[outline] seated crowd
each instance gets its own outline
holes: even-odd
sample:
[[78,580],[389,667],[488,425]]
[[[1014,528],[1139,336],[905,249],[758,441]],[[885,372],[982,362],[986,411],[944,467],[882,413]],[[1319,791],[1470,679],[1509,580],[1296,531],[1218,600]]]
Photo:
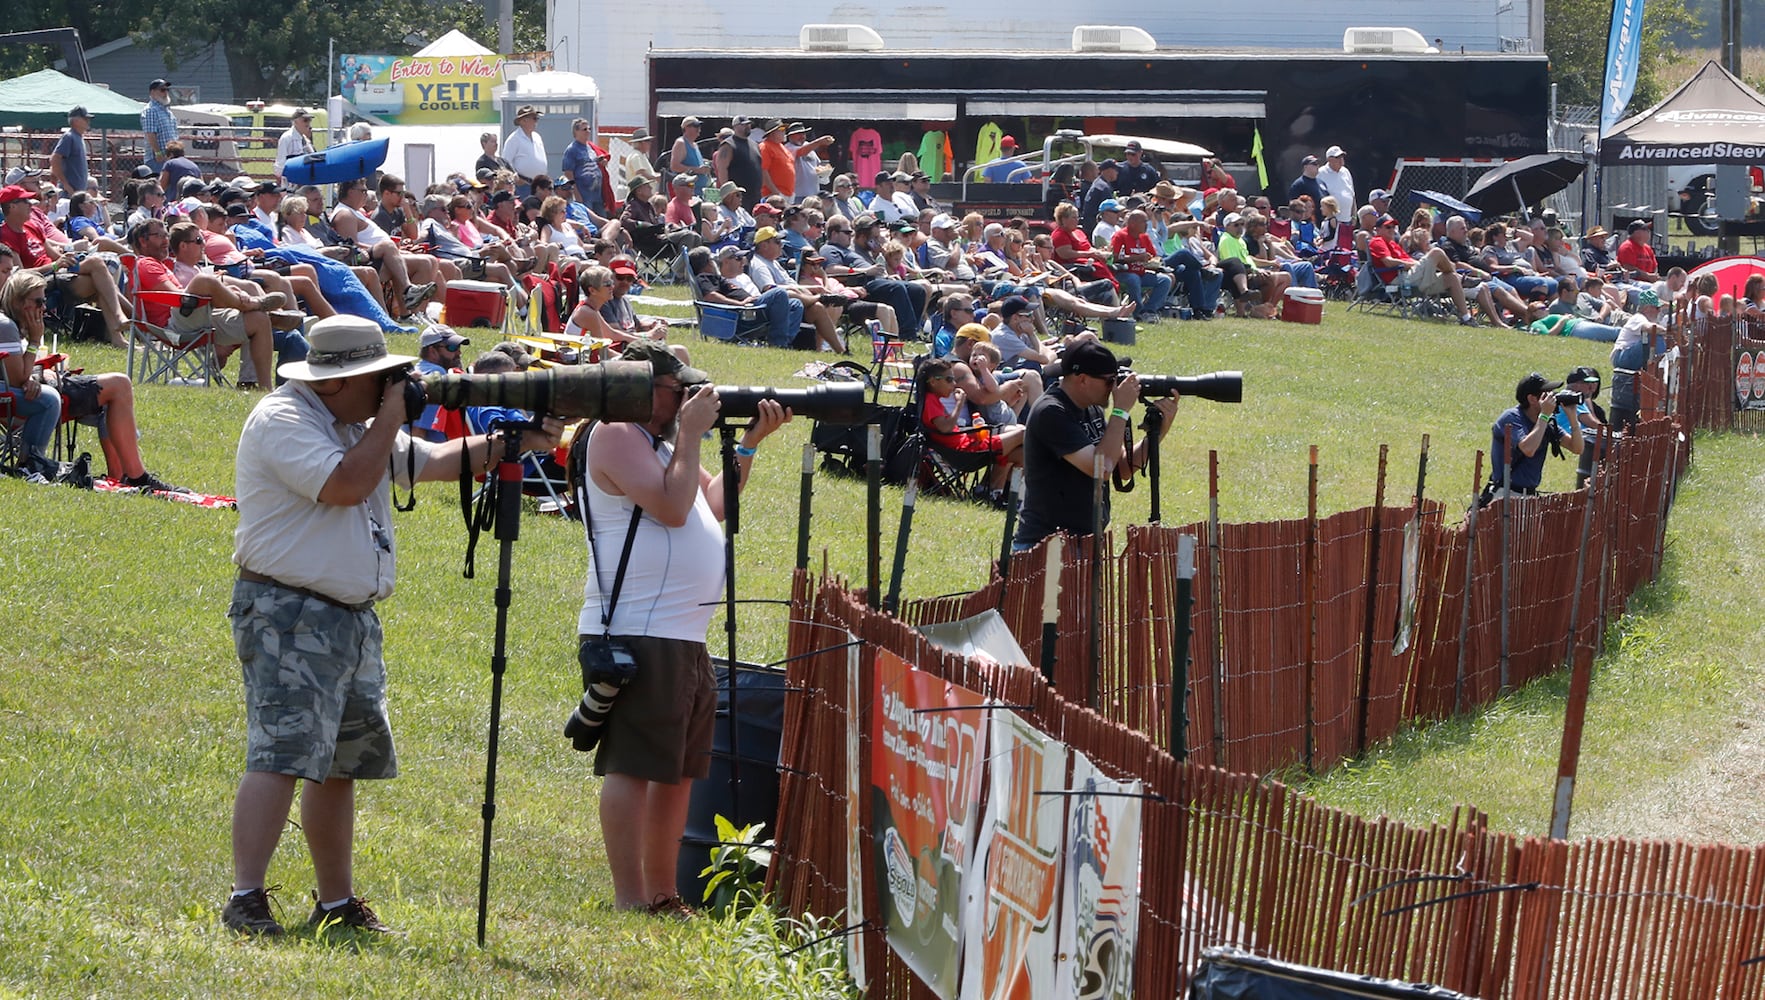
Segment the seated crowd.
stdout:
[[[936,387],[958,429],[970,427],[963,406],[991,424],[1006,423],[1041,391],[1038,373],[1065,341],[1100,323],[1155,323],[1172,314],[1205,322],[1230,309],[1238,316],[1273,318],[1289,287],[1337,286],[1366,297],[1421,296],[1446,300],[1459,320],[1632,345],[1649,334],[1655,319],[1765,310],[1765,279],[1738,304],[1659,272],[1647,223],[1634,223],[1615,249],[1597,226],[1574,241],[1546,221],[1469,223],[1422,207],[1403,225],[1383,189],[1358,202],[1339,146],[1306,161],[1282,205],[1242,194],[1219,162],[1202,162],[1200,187],[1181,187],[1135,142],[1117,160],[1060,165],[1051,175],[1044,220],[990,220],[939,202],[909,154],[868,182],[821,161],[832,140],[799,123],[738,117],[701,153],[697,117],[683,119],[681,139],[653,161],[647,131],[626,137],[633,152],[618,158],[592,140],[589,122],[576,119],[557,176],[532,128],[542,112],[523,106],[500,156],[495,133],[486,133],[478,163],[417,193],[391,172],[322,189],[248,177],[212,178],[170,145],[161,171],[139,169],[116,207],[91,188],[65,196],[35,167],[13,167],[0,194],[0,279],[15,269],[44,278],[51,310],[85,302],[113,345],[126,346],[137,322],[185,336],[212,329],[219,360],[240,353],[239,386],[269,385],[275,365],[305,356],[304,326],[343,311],[389,324],[430,321],[453,281],[503,285],[518,316],[535,307],[538,279],[568,282],[568,304],[550,319],[560,335],[623,342],[666,340],[668,323],[634,310],[642,266],[671,258],[701,304],[742,307],[764,318],[763,339],[776,346],[849,353],[851,336],[930,340],[952,366]],[[1041,168],[1015,158],[1016,141],[1006,135],[986,181],[1041,183]],[[134,298],[133,291],[180,292],[203,302],[201,313]],[[112,469],[125,477],[144,475],[137,457],[118,455]]]

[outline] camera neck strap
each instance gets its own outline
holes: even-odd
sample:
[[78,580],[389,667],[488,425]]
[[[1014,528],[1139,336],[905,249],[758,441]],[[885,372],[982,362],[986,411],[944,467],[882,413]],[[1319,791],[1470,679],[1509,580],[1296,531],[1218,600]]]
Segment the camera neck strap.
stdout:
[[[604,595],[602,618],[603,638],[610,637],[610,625],[628,568],[637,529],[642,516],[641,505],[634,504],[617,566],[612,589]],[[591,551],[592,571],[598,589],[600,586],[600,563],[594,543],[592,519],[588,514],[586,502],[586,491],[578,495],[584,514],[585,533]]]
[[[604,593],[602,618],[603,638],[610,638],[610,626],[628,568],[637,529],[643,513],[642,507],[634,502],[611,590]],[[593,564],[591,570],[598,589],[604,590],[600,584],[600,562],[594,540],[592,516],[588,503],[587,482],[589,474],[585,468],[579,487],[577,499]],[[661,437],[650,434],[652,451],[660,450]]]

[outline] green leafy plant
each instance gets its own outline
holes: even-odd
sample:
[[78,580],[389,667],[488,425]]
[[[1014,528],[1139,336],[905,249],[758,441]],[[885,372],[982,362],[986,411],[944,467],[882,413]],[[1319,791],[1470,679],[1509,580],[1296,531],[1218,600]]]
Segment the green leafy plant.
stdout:
[[759,840],[765,823],[755,823],[738,830],[731,821],[719,814],[713,817],[719,843],[710,850],[710,862],[700,873],[701,877],[710,876],[702,896],[713,915],[741,914],[763,901],[765,872],[772,860],[773,839]]

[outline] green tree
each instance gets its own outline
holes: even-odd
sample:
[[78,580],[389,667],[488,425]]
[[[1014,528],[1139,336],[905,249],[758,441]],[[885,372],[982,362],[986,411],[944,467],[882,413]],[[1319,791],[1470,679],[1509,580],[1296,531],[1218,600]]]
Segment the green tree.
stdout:
[[[317,101],[327,94],[327,44],[334,39],[336,53],[409,53],[450,30],[460,29],[494,49],[494,31],[486,28],[484,8],[472,0],[294,0],[269,6],[258,0],[151,0],[153,8],[143,16],[135,33],[139,43],[161,48],[172,67],[213,41],[225,43],[235,96],[241,99],[254,98]],[[539,0],[516,0],[516,49],[523,51],[544,48],[543,6]]]
[[[1545,0],[1545,48],[1550,58],[1553,81],[1557,84],[1559,104],[1598,106],[1603,85],[1612,9],[1612,0]],[[1676,51],[1668,36],[1696,32],[1702,24],[1682,0],[1646,0],[1636,88],[1630,105],[1631,113],[1650,106],[1665,95],[1656,75],[1663,63],[1671,61]]]
[[[91,0],[20,0],[7,11],[6,31],[22,31],[71,26],[79,31],[84,48],[89,49],[127,34],[128,28],[144,15],[153,0],[106,0],[102,3]],[[0,63],[8,76],[49,68],[62,54],[55,46],[20,45],[0,49]]]

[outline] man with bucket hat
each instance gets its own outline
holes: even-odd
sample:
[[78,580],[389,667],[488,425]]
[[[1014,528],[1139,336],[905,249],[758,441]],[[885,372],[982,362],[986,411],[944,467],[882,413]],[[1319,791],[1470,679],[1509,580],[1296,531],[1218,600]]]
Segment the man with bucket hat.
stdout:
[[[284,928],[270,909],[266,874],[297,789],[301,787],[300,823],[313,859],[317,889],[310,923],[381,932],[388,930],[352,884],[352,850],[355,780],[394,778],[398,768],[386,712],[381,626],[372,606],[393,592],[395,559],[390,480],[449,481],[468,471],[486,471],[498,448],[485,434],[434,444],[411,439],[401,427],[406,415],[402,376],[418,359],[390,353],[377,323],[341,314],[321,320],[311,328],[308,358],[277,368],[290,381],[258,402],[243,426],[236,463],[238,513],[234,558],[239,574],[228,611],[246,688],[247,758],[232,812],[233,891],[222,912],[224,926],[245,935],[280,935]],[[524,448],[547,451],[555,446],[562,423],[550,418],[523,435]]]

